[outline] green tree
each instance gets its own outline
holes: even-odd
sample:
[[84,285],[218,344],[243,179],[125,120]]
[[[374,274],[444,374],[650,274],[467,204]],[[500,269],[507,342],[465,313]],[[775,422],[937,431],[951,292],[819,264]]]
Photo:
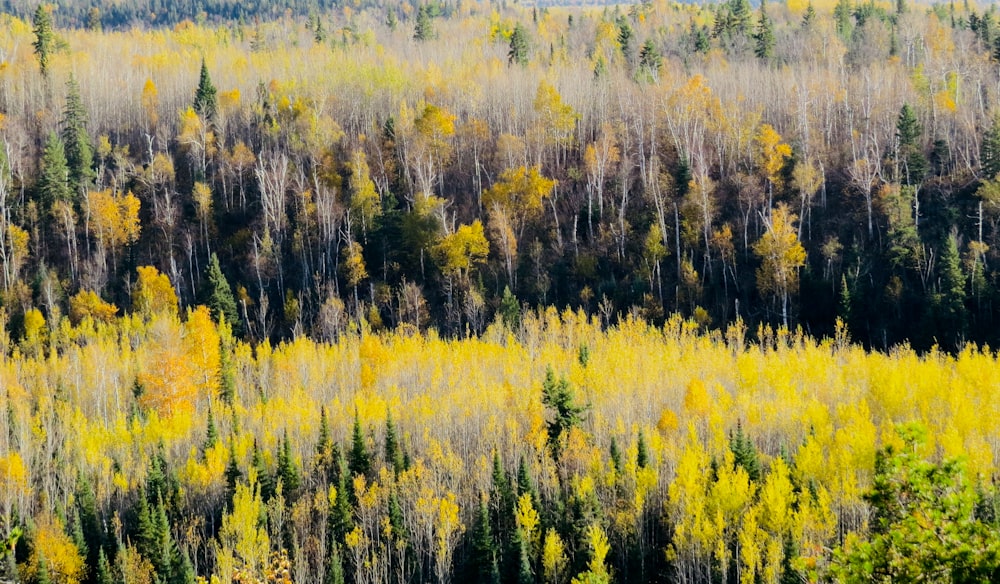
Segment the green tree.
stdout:
[[549,366],[542,388],[542,404],[551,410],[550,418],[546,423],[548,434],[548,443],[557,459],[560,452],[566,433],[572,428],[579,425],[583,420],[583,415],[589,407],[576,404],[574,393],[566,377],[560,377],[557,381],[554,371]]
[[652,39],[647,39],[641,47],[639,55],[639,71],[641,75],[654,82],[658,80],[660,70],[662,66],[662,56]]
[[490,512],[485,500],[480,502],[472,537],[472,565],[476,580],[475,581],[484,584],[500,584],[500,574],[497,561],[497,549],[493,537],[493,532],[490,521]]
[[94,580],[95,584],[114,584],[111,567],[103,548],[98,551],[98,561]]
[[78,84],[72,75],[67,83],[67,94],[60,135],[64,144],[64,149],[69,172],[70,185],[73,191],[79,193],[84,193],[90,188],[95,177],[93,147],[86,127],[87,123],[87,113],[82,101]]
[[39,195],[44,207],[49,210],[56,202],[63,202],[72,203],[75,198],[69,182],[70,174],[63,142],[54,132],[50,132],[43,152],[39,177],[37,185]]
[[617,40],[623,55],[627,61],[631,61],[630,58],[633,50],[632,42],[634,38],[634,32],[625,15],[620,15],[616,20],[616,25],[618,29],[618,33]]
[[995,116],[989,128],[984,132],[981,147],[980,161],[983,179],[994,180],[1000,172],[1000,116]]
[[229,283],[221,269],[220,263],[216,253],[211,253],[204,286],[202,292],[203,302],[210,308],[212,315],[219,323],[224,319],[232,327],[235,334],[239,336],[242,330],[242,322],[238,316],[237,305]]
[[397,431],[392,419],[391,413],[387,413],[386,421],[385,446],[385,461],[393,470],[397,475],[404,470],[403,459],[403,454]]
[[209,121],[214,119],[217,112],[217,91],[211,80],[206,62],[203,57],[201,64],[199,83],[196,92],[193,104],[193,108],[202,120]]
[[922,151],[920,141],[923,131],[914,111],[908,104],[904,104],[901,109],[897,120],[896,131],[897,142],[896,159],[900,167],[900,180],[907,185],[916,185],[922,181],[927,170],[928,163]]
[[436,35],[433,29],[433,25],[429,7],[422,4],[418,10],[415,27],[414,35],[414,39],[421,42],[433,39]]
[[899,449],[890,444],[877,453],[872,488],[865,496],[874,513],[868,535],[851,533],[835,551],[830,573],[834,580],[847,583],[884,583],[905,584],[921,582],[957,583],[996,582],[1000,579],[1000,531],[976,515],[977,492],[966,475],[963,459],[948,459],[936,464],[918,455],[925,441],[926,431],[922,426],[911,424],[896,429],[904,445]]
[[352,442],[348,460],[349,460],[348,466],[351,478],[358,475],[368,476],[371,471],[371,462],[367,447],[358,412],[356,410],[352,434]]
[[751,439],[745,435],[742,429],[742,425],[738,422],[735,434],[730,434],[730,442],[729,446],[734,456],[734,461],[736,465],[744,469],[751,480],[755,482],[760,480],[761,476],[761,466],[757,456],[756,448]]
[[958,349],[964,339],[967,321],[967,317],[965,304],[966,294],[965,287],[966,279],[962,270],[961,259],[958,251],[956,233],[945,238],[944,247],[940,254],[939,273],[939,288],[935,297],[935,303],[938,312],[937,327],[940,337],[949,348]]
[[807,30],[811,30],[816,20],[816,12],[812,0],[809,0],[802,22],[802,27]]
[[521,24],[517,23],[511,34],[508,55],[508,60],[509,64],[516,64],[522,66],[528,65],[529,55],[529,45],[527,32]]
[[775,40],[772,22],[767,13],[767,7],[766,0],[761,0],[758,21],[756,30],[753,36],[754,42],[754,53],[757,58],[765,61],[771,59],[774,53]]
[[35,41],[33,42],[34,52],[39,63],[41,73],[47,80],[48,76],[48,71],[49,61],[55,47],[55,38],[51,13],[51,8],[47,5],[43,3],[39,5],[34,14],[33,25],[33,32],[35,36]]
[[850,0],[838,0],[833,12],[836,31],[845,40],[850,38],[852,27],[851,19],[853,10]]
[[290,441],[287,429],[284,432],[281,448],[279,452],[276,468],[276,479],[281,481],[286,499],[289,503],[294,503],[296,497],[301,484],[300,475],[293,456],[291,449]]

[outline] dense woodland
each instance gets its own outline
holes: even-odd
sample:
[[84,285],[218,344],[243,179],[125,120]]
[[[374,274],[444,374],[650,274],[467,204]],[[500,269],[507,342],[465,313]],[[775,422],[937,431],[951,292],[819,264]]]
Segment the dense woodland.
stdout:
[[312,5],[259,14],[206,13],[113,17],[84,3],[16,8],[0,28],[0,577],[35,584],[250,582],[739,582],[998,581],[1000,560],[998,385],[997,333],[1000,199],[1000,18],[974,5],[729,2],[702,6],[655,3],[613,8],[536,8],[475,3]]

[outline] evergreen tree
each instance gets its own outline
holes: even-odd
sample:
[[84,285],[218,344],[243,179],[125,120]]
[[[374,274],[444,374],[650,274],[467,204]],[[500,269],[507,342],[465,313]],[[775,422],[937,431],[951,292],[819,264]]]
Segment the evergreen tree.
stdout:
[[206,452],[217,444],[218,440],[218,431],[214,419],[213,410],[211,406],[211,402],[209,402],[207,416],[207,425],[206,438],[203,444],[203,452]]
[[662,66],[662,56],[652,39],[647,39],[641,47],[639,55],[639,62],[640,72],[654,82],[658,80],[659,72]]
[[523,66],[528,65],[529,55],[529,48],[527,32],[520,23],[517,23],[511,35],[508,54],[508,63]]
[[235,446],[230,440],[229,457],[224,475],[226,480],[226,489],[225,493],[226,509],[231,511],[236,488],[242,476],[235,454]]
[[435,36],[430,11],[427,5],[422,4],[418,10],[415,27],[414,39],[421,42],[433,39]]
[[581,406],[575,403],[575,396],[567,380],[563,377],[557,380],[553,371],[550,366],[546,373],[546,377],[543,383],[542,398],[543,405],[552,410],[551,419],[546,422],[548,433],[549,445],[556,459],[561,451],[561,444],[565,434],[573,427],[577,426],[583,421],[583,413],[587,410],[587,406]]
[[497,561],[497,552],[493,537],[493,531],[491,527],[489,510],[485,501],[481,501],[479,507],[472,536],[472,565],[476,578],[476,582],[484,584],[500,584],[500,574]]
[[330,550],[327,557],[324,575],[323,584],[346,584],[345,575],[339,542],[333,541],[330,546]]
[[640,468],[646,468],[649,464],[649,453],[647,444],[643,433],[641,430],[638,435],[637,454],[637,466]]
[[346,464],[341,459],[341,469],[339,473],[335,499],[331,504],[331,508],[328,520],[333,539],[338,542],[343,542],[345,536],[353,530],[353,511],[349,499],[355,495],[350,489],[348,480]]
[[68,168],[71,187],[74,192],[85,193],[95,179],[93,149],[86,127],[87,123],[87,114],[80,95],[79,87],[72,75],[67,83],[67,94],[61,133]]
[[990,180],[995,179],[1000,172],[1000,116],[995,116],[991,125],[988,130],[984,133],[981,148],[980,162],[982,178]]
[[256,471],[262,501],[267,502],[273,497],[276,488],[271,480],[271,475],[267,468],[257,442],[255,438],[252,454],[251,465]]
[[961,343],[964,339],[967,318],[965,304],[965,284],[966,280],[961,267],[961,260],[957,246],[956,235],[953,234],[945,239],[944,246],[940,256],[939,271],[939,288],[937,296],[937,302],[939,318],[939,339],[945,342],[947,348],[952,350],[960,348]]
[[41,167],[37,187],[41,201],[46,209],[51,209],[52,205],[58,202],[65,202],[72,203],[75,198],[69,182],[69,169],[62,140],[54,133],[50,133],[45,146],[41,162]]
[[34,584],[52,584],[48,568],[48,563],[45,557],[42,553],[39,553],[37,563],[37,572],[35,578]]
[[809,0],[802,22],[802,27],[806,29],[812,29],[816,19],[816,12],[812,0]]
[[733,453],[736,466],[743,467],[751,480],[755,482],[760,480],[761,476],[761,469],[755,446],[750,438],[744,434],[741,423],[738,423],[735,435],[731,434],[730,439],[730,449]]
[[34,52],[39,63],[41,73],[47,80],[48,76],[48,69],[50,57],[55,48],[55,38],[52,19],[50,9],[47,4],[41,3],[37,8],[34,14],[33,25],[33,32],[35,36],[35,41],[33,42]]
[[845,40],[850,38],[852,28],[851,19],[853,11],[850,0],[838,0],[833,11],[836,31]]
[[204,57],[202,60],[198,86],[193,104],[193,109],[201,118],[207,122],[214,120],[217,110],[217,91],[211,80]]
[[300,476],[291,451],[290,441],[287,429],[284,432],[281,449],[278,456],[276,472],[276,483],[279,479],[282,483],[286,500],[290,503],[294,503],[301,484]]
[[394,8],[390,7],[387,12],[386,25],[391,31],[395,31],[398,25],[398,18]]
[[532,499],[536,504],[539,500],[528,467],[527,461],[523,457],[519,459],[517,478],[517,495],[519,497],[527,493],[531,495]]
[[620,473],[623,467],[623,458],[616,437],[612,436],[610,441],[609,452],[612,465],[616,472]]
[[623,14],[616,19],[616,25],[618,29],[618,34],[617,39],[623,56],[629,62],[632,52],[632,43],[634,36],[634,32],[626,17]]
[[759,16],[756,30],[753,36],[755,42],[754,47],[755,56],[759,59],[764,60],[770,60],[773,56],[775,41],[773,26],[767,12],[766,0],[761,0],[759,11]]
[[92,573],[96,573],[104,544],[104,532],[101,525],[96,497],[90,482],[81,472],[77,478],[76,493],[76,502],[77,520],[84,544],[79,548],[82,555],[86,556],[86,562]]
[[387,413],[386,422],[385,447],[385,461],[393,470],[397,475],[403,471],[403,463],[402,448],[400,447],[399,440],[395,426],[392,420],[391,413]]
[[98,553],[98,560],[96,572],[94,580],[96,584],[114,584],[111,568],[110,564],[102,547]]
[[213,317],[220,323],[223,319],[233,327],[234,334],[241,335],[242,323],[238,315],[236,302],[228,281],[222,271],[217,255],[213,252],[210,257],[203,292],[203,301],[210,309]]
[[[236,398],[236,391],[235,368],[233,361],[233,350],[234,341],[232,337],[232,330],[228,323],[219,325],[220,341],[219,392],[219,396],[222,401],[229,406],[232,407]],[[238,427],[234,422],[234,433],[238,433]]]
[[357,410],[356,409],[354,423],[352,433],[352,443],[349,458],[348,468],[349,468],[351,477],[359,475],[368,476],[371,471],[371,462],[362,428]]
[[897,163],[901,165],[900,174],[901,181],[907,185],[919,184],[923,179],[926,173],[928,164],[921,149],[920,139],[922,134],[922,129],[914,111],[908,104],[903,104],[897,122],[897,149],[896,153]]

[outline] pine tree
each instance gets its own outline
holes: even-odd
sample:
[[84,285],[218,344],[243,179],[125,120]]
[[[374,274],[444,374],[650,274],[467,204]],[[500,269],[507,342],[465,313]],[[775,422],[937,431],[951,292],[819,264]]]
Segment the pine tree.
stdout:
[[399,440],[395,426],[392,420],[391,413],[387,413],[386,422],[385,447],[385,460],[397,475],[403,471],[403,463],[402,448],[400,447]]
[[646,468],[649,464],[650,460],[648,448],[644,434],[641,430],[638,435],[637,454],[637,466],[640,468]]
[[41,72],[44,78],[48,79],[48,69],[50,57],[54,50],[55,46],[55,38],[50,8],[45,3],[39,5],[34,14],[33,25],[33,32],[35,36],[35,41],[33,42],[34,52],[38,60]]
[[775,41],[773,27],[767,12],[766,0],[761,0],[757,28],[753,36],[755,42],[754,49],[755,56],[759,59],[764,60],[770,60],[773,56]]
[[640,72],[652,81],[658,80],[659,73],[662,66],[662,56],[652,39],[647,39],[641,47],[639,55],[639,64]]
[[995,116],[989,129],[984,133],[981,148],[980,162],[982,178],[990,180],[995,179],[1000,172],[1000,116]]
[[34,584],[52,584],[48,568],[48,563],[45,557],[39,552],[37,563],[37,570],[34,582]]
[[909,105],[904,103],[897,120],[897,149],[896,153],[897,161],[901,166],[901,181],[907,185],[915,185],[922,181],[927,171],[928,164],[921,148],[920,139],[923,131],[914,111]]
[[100,548],[98,554],[98,560],[96,572],[94,580],[96,584],[114,584],[111,567],[103,548]]
[[252,453],[251,466],[256,470],[258,482],[260,486],[261,499],[265,502],[269,501],[274,495],[274,485],[271,479],[271,475],[268,470],[264,461],[256,440],[255,439]]
[[386,25],[391,31],[395,31],[398,25],[398,18],[394,8],[390,7],[387,12]]
[[616,19],[616,25],[618,29],[618,34],[617,38],[622,54],[626,60],[631,62],[630,57],[633,49],[632,44],[634,36],[634,32],[626,17],[623,14]]
[[809,0],[802,22],[802,26],[804,29],[811,30],[816,19],[816,12],[812,0]]
[[62,140],[54,132],[49,134],[43,154],[37,187],[41,201],[46,209],[50,209],[56,202],[64,202],[73,203],[74,195],[69,182],[69,169]]
[[217,91],[210,78],[206,63],[203,57],[202,61],[198,86],[193,104],[193,109],[203,120],[208,121],[214,120],[217,110]]
[[485,500],[480,502],[472,537],[472,562],[476,576],[476,581],[485,584],[500,584],[500,574],[497,561],[497,552],[490,521],[490,513]]
[[620,473],[623,467],[623,458],[616,438],[612,436],[609,448],[609,452],[612,465],[616,472]]
[[235,446],[230,440],[229,456],[226,468],[224,474],[226,481],[226,489],[225,493],[226,509],[232,511],[232,505],[237,486],[242,477],[242,473],[239,467],[235,452]]
[[508,54],[508,64],[516,64],[522,67],[528,65],[529,55],[529,49],[527,31],[522,27],[520,23],[517,23],[511,35]]
[[845,40],[849,38],[851,33],[851,19],[853,12],[850,0],[838,0],[833,11],[836,31]]
[[330,550],[327,556],[326,564],[324,574],[323,584],[345,584],[345,574],[341,555],[340,544],[334,540],[330,546]]
[[67,94],[61,133],[69,174],[70,184],[73,192],[84,193],[92,186],[95,175],[94,168],[93,148],[86,128],[87,122],[87,114],[81,98],[79,87],[72,75],[67,83]]
[[286,499],[290,503],[294,503],[301,484],[300,476],[291,451],[290,441],[287,429],[284,432],[281,449],[279,452],[276,471],[276,479],[281,481]]
[[85,555],[87,565],[96,573],[104,543],[104,532],[101,525],[96,497],[89,480],[82,473],[78,475],[76,490],[76,507],[81,534],[84,541],[84,546],[80,548],[81,554]]
[[414,39],[421,42],[431,40],[436,36],[434,31],[429,8],[425,5],[421,5],[418,10],[415,27]]
[[235,299],[229,283],[222,271],[217,255],[213,252],[210,257],[203,292],[203,301],[210,309],[213,317],[220,323],[223,319],[232,326],[235,335],[240,336],[242,329],[242,322],[239,318]]
[[203,452],[206,452],[217,444],[218,440],[218,431],[214,419],[213,410],[209,401],[207,416],[207,425],[206,438],[203,444]]
[[356,409],[352,435],[352,443],[349,458],[349,467],[351,477],[359,475],[368,476],[371,470],[371,463],[364,435],[362,429],[359,416]]
[[735,435],[731,434],[730,441],[730,449],[733,453],[736,466],[742,467],[747,473],[750,479],[755,482],[761,479],[761,469],[755,446],[750,438],[744,434],[741,423],[738,423]]
[[557,381],[553,370],[549,366],[543,383],[542,396],[542,404],[552,410],[551,419],[546,422],[548,433],[549,445],[557,459],[561,449],[561,442],[568,431],[582,422],[584,412],[589,408],[575,404],[575,396],[567,380],[563,376]]
[[961,267],[961,260],[958,250],[956,234],[953,234],[945,239],[944,246],[940,257],[938,301],[939,325],[940,339],[944,341],[949,349],[959,349],[964,338],[967,318],[965,304],[965,284],[966,280]]

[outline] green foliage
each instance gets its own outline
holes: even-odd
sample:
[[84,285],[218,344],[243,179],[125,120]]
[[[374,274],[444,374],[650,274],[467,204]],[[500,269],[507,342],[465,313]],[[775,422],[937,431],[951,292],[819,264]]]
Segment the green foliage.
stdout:
[[897,149],[897,159],[901,167],[901,180],[908,185],[920,184],[926,174],[928,163],[923,154],[920,142],[923,131],[914,111],[908,104],[904,104],[901,108],[896,127]]
[[397,475],[404,470],[403,450],[401,446],[397,431],[392,419],[391,413],[387,413],[386,421],[385,440],[385,461]]
[[301,480],[299,471],[293,457],[290,441],[287,428],[284,433],[281,448],[279,452],[276,468],[276,483],[279,479],[283,486],[283,492],[288,502],[293,504],[296,499],[301,485]]
[[472,536],[472,556],[471,561],[477,582],[485,584],[500,584],[500,573],[497,561],[497,551],[493,536],[493,530],[490,523],[490,514],[489,509],[485,501],[481,501],[477,513]]
[[508,54],[508,64],[516,64],[523,67],[528,64],[530,51],[528,33],[520,23],[517,23],[511,33]]
[[758,482],[761,478],[761,466],[757,454],[756,448],[752,440],[743,431],[742,424],[737,424],[736,433],[730,435],[730,449],[733,453],[736,466],[741,467],[746,471],[751,481]]
[[853,12],[850,0],[838,0],[833,13],[836,31],[844,40],[849,39],[852,31],[852,24],[851,19]]
[[566,433],[571,429],[580,425],[583,420],[583,414],[587,411],[588,406],[578,405],[575,400],[575,395],[566,377],[561,377],[557,380],[554,372],[549,366],[542,388],[542,404],[550,410],[549,418],[546,422],[548,433],[548,442],[554,456],[558,458],[564,442]]
[[371,462],[365,438],[357,411],[356,411],[353,425],[351,447],[348,460],[348,466],[351,478],[358,475],[367,476],[371,473]]
[[203,57],[201,64],[199,79],[199,83],[197,88],[192,106],[194,110],[202,120],[207,121],[214,120],[218,109],[217,96],[217,91],[211,80],[207,65]]
[[54,133],[50,133],[46,142],[41,162],[41,167],[37,187],[40,198],[45,208],[51,209],[54,204],[58,202],[72,203],[75,199],[69,180],[70,174],[63,141]]
[[642,75],[655,82],[659,77],[659,73],[662,66],[662,56],[652,39],[647,39],[642,46],[639,53],[639,70]]
[[229,283],[222,271],[217,254],[211,253],[202,292],[203,302],[210,308],[213,318],[218,322],[226,321],[232,328],[235,335],[240,337],[242,330],[242,322],[238,314],[236,301]]
[[94,154],[87,128],[87,113],[82,101],[78,84],[72,75],[67,83],[67,97],[62,122],[61,136],[64,146],[71,188],[74,192],[83,193],[90,188],[95,177],[94,167]]
[[55,36],[53,30],[53,26],[50,7],[44,3],[40,3],[34,13],[33,24],[33,31],[35,39],[32,44],[35,55],[39,63],[41,73],[47,80],[48,76],[48,68],[51,56],[55,48]]
[[888,445],[877,453],[873,485],[864,498],[871,505],[874,515],[868,537],[851,534],[842,546],[835,549],[831,576],[845,583],[876,582],[910,583],[923,582],[995,582],[1000,575],[1000,532],[976,516],[975,509],[978,496],[966,475],[963,460],[949,459],[937,464],[918,455],[926,438],[926,430],[917,424],[898,427],[902,448]]
[[505,286],[498,312],[505,326],[512,331],[516,331],[520,325],[521,311],[520,303],[517,298],[511,291],[509,286]]
[[432,18],[429,7],[425,4],[421,4],[418,9],[414,33],[414,39],[421,42],[430,40],[436,38],[436,34],[433,28]]
[[766,0],[761,0],[757,25],[756,29],[753,35],[754,45],[754,53],[757,58],[766,61],[771,59],[774,55],[775,38],[772,23],[767,13],[767,5]]
[[980,162],[983,178],[990,180],[995,179],[1000,172],[1000,118],[995,116],[989,128],[984,133],[981,146],[980,155]]

